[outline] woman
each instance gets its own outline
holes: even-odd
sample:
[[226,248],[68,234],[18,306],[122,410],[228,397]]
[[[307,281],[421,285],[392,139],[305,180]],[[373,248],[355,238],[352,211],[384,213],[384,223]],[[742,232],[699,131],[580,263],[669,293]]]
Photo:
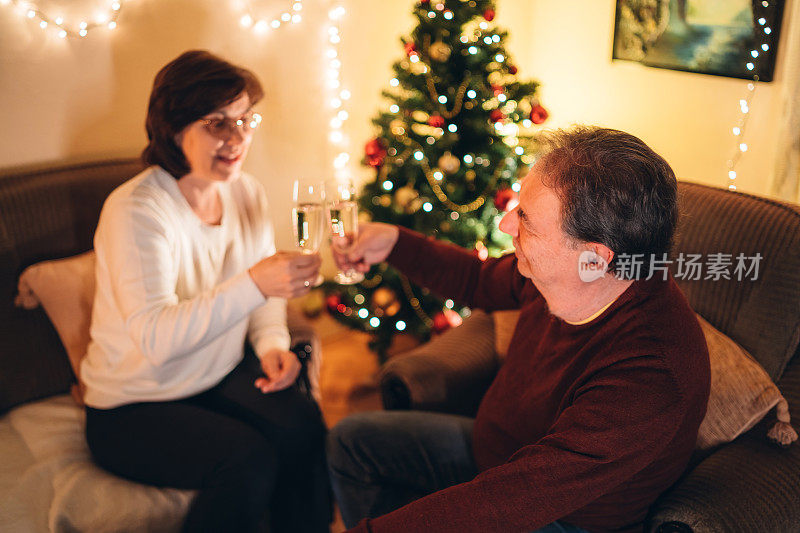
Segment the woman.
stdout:
[[[321,264],[318,256],[276,251],[264,189],[251,177],[240,172],[259,118],[251,109],[264,93],[254,74],[203,51],[189,51],[167,64],[154,79],[146,123],[149,143],[142,155],[150,167],[115,190],[104,204],[95,238],[97,290],[91,327],[92,341],[80,372],[86,387],[87,439],[96,462],[115,474],[143,483],[198,490],[184,523],[184,531],[257,531],[269,524],[271,531],[327,531],[330,506],[323,450],[324,426],[317,406],[293,386],[302,365],[289,349],[285,299],[306,293]],[[243,353],[247,335],[256,355]]]

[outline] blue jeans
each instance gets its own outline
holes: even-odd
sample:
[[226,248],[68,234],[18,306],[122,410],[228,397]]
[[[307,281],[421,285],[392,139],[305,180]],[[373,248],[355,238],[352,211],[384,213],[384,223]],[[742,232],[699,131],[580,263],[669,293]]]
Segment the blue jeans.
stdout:
[[[386,411],[355,414],[343,420],[331,430],[328,436],[328,460],[333,488],[344,523],[349,528],[353,527],[363,518],[381,516],[424,496],[451,486],[472,480],[478,473],[471,450],[472,418],[453,415],[414,411]],[[533,533],[585,533],[583,529],[564,523],[554,521]]]

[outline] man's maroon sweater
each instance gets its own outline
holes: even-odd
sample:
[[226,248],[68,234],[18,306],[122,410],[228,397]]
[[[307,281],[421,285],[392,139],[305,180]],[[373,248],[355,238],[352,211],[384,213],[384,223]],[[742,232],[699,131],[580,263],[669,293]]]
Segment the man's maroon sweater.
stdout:
[[640,532],[645,515],[657,496],[676,481],[685,468],[695,446],[699,426],[705,413],[710,384],[709,362],[705,339],[691,308],[672,278],[635,281],[608,309],[589,323],[574,326],[550,314],[545,301],[534,285],[517,271],[515,255],[481,261],[470,253],[402,229],[389,261],[417,283],[476,308],[491,310],[521,308],[520,318],[509,348],[507,358],[480,405],[473,432],[473,453],[480,472],[473,480],[432,494],[381,517],[361,522],[354,530],[378,532],[530,532],[558,519],[594,532]]

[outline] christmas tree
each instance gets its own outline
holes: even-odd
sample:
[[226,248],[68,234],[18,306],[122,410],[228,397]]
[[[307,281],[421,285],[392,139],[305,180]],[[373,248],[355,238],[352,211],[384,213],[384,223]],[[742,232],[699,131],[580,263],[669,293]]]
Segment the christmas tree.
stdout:
[[[365,185],[360,197],[360,210],[374,220],[401,225],[472,250],[481,259],[507,251],[511,246],[510,237],[497,229],[502,213],[515,205],[519,180],[534,161],[533,129],[548,117],[536,96],[537,82],[518,80],[516,68],[503,44],[508,33],[492,25],[496,10],[491,0],[421,0],[413,11],[418,23],[409,37],[402,38],[405,57],[393,64],[394,77],[384,95],[390,105],[373,120],[380,133],[366,145],[364,163],[375,169],[375,180]],[[410,333],[422,339],[459,324],[470,311],[449,300],[442,301],[387,266],[377,264],[362,283],[350,287],[334,286],[325,301],[330,312],[348,325],[374,334],[372,347],[383,355],[397,332]]]

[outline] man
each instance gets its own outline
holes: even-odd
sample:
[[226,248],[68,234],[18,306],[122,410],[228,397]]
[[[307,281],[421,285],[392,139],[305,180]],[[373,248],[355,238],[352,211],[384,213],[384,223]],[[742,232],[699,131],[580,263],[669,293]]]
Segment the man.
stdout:
[[[669,250],[677,217],[675,176],[669,165],[638,138],[616,130],[582,127],[551,133],[548,148],[522,183],[519,205],[503,217],[500,228],[514,238],[515,254],[482,262],[467,251],[422,237],[408,230],[381,224],[368,224],[346,257],[338,257],[363,271],[385,259],[417,282],[440,294],[486,310],[520,308],[520,317],[504,364],[483,399],[475,419],[416,411],[357,414],[344,420],[329,434],[329,464],[345,524],[359,531],[385,532],[440,531],[561,531],[624,532],[641,531],[648,508],[681,475],[693,450],[709,394],[710,374],[706,341],[691,309],[672,278],[652,267]],[[640,280],[621,276],[624,257],[645,258]],[[587,263],[603,266],[598,275],[586,277]]]

